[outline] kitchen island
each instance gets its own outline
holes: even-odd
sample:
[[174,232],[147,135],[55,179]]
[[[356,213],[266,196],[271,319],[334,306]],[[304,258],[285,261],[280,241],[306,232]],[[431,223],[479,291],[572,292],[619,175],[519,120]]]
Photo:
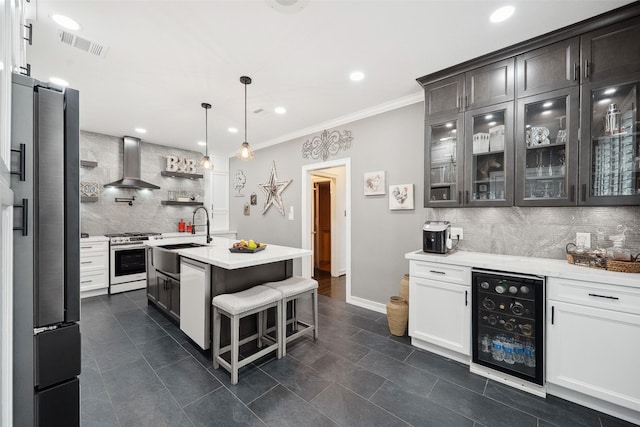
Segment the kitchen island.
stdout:
[[[264,250],[254,253],[233,253],[228,250],[236,240],[214,237],[211,243],[206,244],[204,236],[189,240],[189,236],[185,236],[185,243],[198,243],[202,246],[174,250],[180,258],[180,272],[165,279],[157,279],[166,275],[161,272],[156,272],[156,277],[150,277],[154,274],[153,256],[147,256],[150,263],[148,270],[149,277],[148,300],[179,323],[181,330],[203,349],[209,349],[211,340],[211,299],[220,294],[238,292],[266,282],[283,280],[293,275],[293,260],[312,255],[310,250],[268,244]],[[167,283],[171,283],[173,299],[169,300],[170,306],[160,303],[158,296],[167,289]],[[255,323],[246,318],[247,322],[241,326],[241,333],[248,333],[255,329]],[[151,251],[154,247],[163,246],[163,242],[149,242],[147,245]],[[223,319],[223,344],[226,340],[227,319]]]

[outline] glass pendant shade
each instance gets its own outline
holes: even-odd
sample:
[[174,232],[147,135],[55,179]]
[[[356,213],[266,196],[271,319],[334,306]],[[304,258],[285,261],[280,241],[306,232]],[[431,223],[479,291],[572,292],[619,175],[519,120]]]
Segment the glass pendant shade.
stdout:
[[237,152],[236,155],[239,159],[248,160],[250,160],[254,158],[254,153],[251,149],[248,142],[243,142],[241,146]]
[[213,163],[208,154],[208,110],[211,109],[211,104],[205,103],[200,104],[205,110],[205,155],[200,162],[201,169],[209,170],[213,170]]
[[213,163],[209,156],[207,155],[205,155],[200,162],[201,169],[202,168],[208,170],[214,169],[213,168]]
[[245,91],[244,108],[245,119],[244,123],[245,137],[244,141],[239,149],[236,154],[236,157],[242,160],[250,160],[254,158],[254,153],[251,149],[247,140],[247,85],[252,83],[251,77],[246,76],[240,77],[240,82],[244,85]]

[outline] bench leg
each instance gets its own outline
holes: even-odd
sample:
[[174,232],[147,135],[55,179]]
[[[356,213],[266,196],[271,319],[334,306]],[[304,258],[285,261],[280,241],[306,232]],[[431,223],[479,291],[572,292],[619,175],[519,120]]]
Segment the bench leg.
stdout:
[[220,313],[214,305],[213,310],[213,356],[213,365],[214,369],[219,369],[219,364],[217,359],[220,353],[220,334],[221,328],[220,324],[221,322],[221,318]]
[[312,291],[312,301],[313,321],[314,327],[313,334],[314,340],[316,340],[318,336],[318,301],[317,290]]
[[238,316],[233,315],[231,321],[231,384],[236,385],[238,381],[238,371],[239,349],[239,320]]
[[277,352],[277,359],[281,359],[286,353],[285,347],[286,343],[286,304],[281,299],[276,306],[276,342],[278,343]]

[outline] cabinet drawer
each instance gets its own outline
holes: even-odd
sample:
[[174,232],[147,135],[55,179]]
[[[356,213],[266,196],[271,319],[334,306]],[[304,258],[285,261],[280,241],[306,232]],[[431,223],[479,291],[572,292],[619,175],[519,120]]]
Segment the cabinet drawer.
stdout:
[[82,254],[80,258],[80,271],[82,272],[86,271],[101,270],[108,270],[109,267],[108,262],[108,257],[106,253],[96,252],[91,252],[86,254]]
[[108,274],[104,271],[96,271],[94,272],[89,272],[81,273],[80,278],[80,290],[84,291],[107,288],[109,284],[108,281]]
[[547,298],[551,300],[566,302],[599,308],[609,309],[622,312],[640,314],[640,289],[604,284],[593,282],[586,282],[575,280],[549,277],[547,281]]
[[81,255],[91,252],[103,252],[106,254],[108,251],[108,242],[101,242],[85,243],[81,242],[80,245],[80,251]]
[[410,275],[417,277],[426,278],[453,283],[465,285],[470,285],[471,279],[471,272],[469,267],[465,267],[432,262],[418,261],[412,261],[410,264]]

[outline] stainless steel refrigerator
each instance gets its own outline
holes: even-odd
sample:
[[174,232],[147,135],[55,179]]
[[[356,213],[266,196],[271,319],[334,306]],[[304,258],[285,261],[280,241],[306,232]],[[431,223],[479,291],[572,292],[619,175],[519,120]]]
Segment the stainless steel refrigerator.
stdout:
[[80,425],[79,394],[79,376],[81,367],[79,282],[79,92],[72,89],[60,89],[26,76],[14,74],[12,88],[12,143],[11,186],[14,193],[14,272],[13,383],[14,420],[16,426],[76,426]]

